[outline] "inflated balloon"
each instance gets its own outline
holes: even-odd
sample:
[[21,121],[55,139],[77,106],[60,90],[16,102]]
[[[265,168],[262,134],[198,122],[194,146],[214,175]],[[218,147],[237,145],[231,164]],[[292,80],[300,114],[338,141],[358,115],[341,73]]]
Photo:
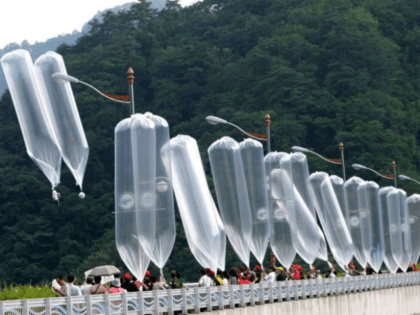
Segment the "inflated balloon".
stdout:
[[[359,198],[359,206],[361,210],[361,219],[360,221],[361,225],[369,225],[371,232],[369,235],[363,234],[363,237],[368,239],[370,243],[370,252],[368,256],[368,261],[373,270],[378,273],[383,262],[384,252],[384,235],[382,217],[379,196],[379,187],[375,182],[369,181],[359,186],[358,190]],[[367,227],[362,227],[362,233],[366,233],[368,229]]]
[[314,198],[316,210],[334,258],[342,269],[345,269],[352,259],[354,252],[353,243],[338,201],[329,177],[327,173],[321,172],[316,172],[310,175],[310,181]]
[[346,208],[345,201],[344,183],[343,179],[335,175],[331,175],[330,177],[330,181],[334,190],[336,196],[341,210],[346,223],[346,225],[349,220],[345,209],[345,206]]
[[156,132],[154,123],[142,115],[134,115],[129,118],[125,119],[118,124],[115,130],[115,218],[116,246],[123,261],[134,275],[141,281],[143,277],[152,255],[155,243],[155,215],[156,165]]
[[19,49],[6,54],[1,58],[1,62],[17,115],[27,151],[28,155],[34,161],[51,183],[53,191],[53,195],[58,199],[58,194],[53,190],[60,182],[60,177],[62,158],[58,144],[46,111],[45,97],[39,85],[35,72],[31,57],[28,51]]
[[395,227],[392,228],[392,234],[391,232],[391,223],[389,213],[393,209],[389,209],[388,204],[387,198],[388,194],[394,190],[394,187],[384,187],[379,190],[379,195],[382,218],[383,227],[384,235],[384,262],[386,266],[391,273],[397,273],[399,263],[394,257],[391,244],[392,242],[392,235],[395,231]]
[[412,262],[417,263],[419,259],[420,255],[420,195],[416,194],[412,194],[409,198],[408,197],[406,202],[408,210],[411,234],[412,250]]
[[240,143],[240,150],[242,158],[251,212],[252,218],[252,236],[250,249],[256,258],[258,262],[262,265],[268,245],[270,233],[270,227],[268,201],[268,197],[265,182],[266,178],[264,162],[263,146],[259,141],[248,139]]
[[[309,182],[309,170],[308,166],[307,157],[302,153],[298,152],[292,154],[292,158],[291,160],[293,172],[293,182],[296,188],[316,222],[316,212]],[[327,246],[324,234],[318,226],[319,244],[318,253],[317,257],[323,260],[328,261],[328,257]]]
[[219,266],[224,268],[224,264],[226,245],[226,238],[220,218],[208,186],[199,151],[196,140],[188,136],[180,135],[170,140],[170,148],[163,149],[164,160],[166,161],[167,154],[169,149],[171,154],[173,186],[179,210],[189,246],[192,253],[200,265],[204,268],[208,267],[215,271]]
[[402,242],[403,240],[403,258],[400,266],[403,271],[407,270],[412,261],[413,252],[411,236],[411,229],[410,218],[408,209],[406,201],[407,201],[407,193],[403,190],[399,189],[400,200],[401,218]]
[[223,137],[212,144],[208,150],[209,157],[219,208],[226,233],[236,253],[246,266],[249,266],[251,238],[252,236],[252,218],[242,159],[238,143],[229,137]]
[[89,148],[72,90],[71,86],[69,82],[62,84],[55,82],[52,78],[52,74],[58,72],[63,74],[67,74],[66,68],[62,56],[52,51],[42,55],[35,61],[35,71],[42,90],[45,96],[46,112],[54,133],[64,161],[68,166],[74,177],[78,186],[82,189],[83,180],[89,153]]
[[169,130],[169,126],[166,120],[161,117],[148,113],[143,115],[154,123],[156,131],[156,151],[155,155],[156,163],[156,182],[155,186],[156,206],[156,219],[155,244],[151,258],[152,262],[160,269],[162,274],[162,269],[166,263],[171,253],[175,240],[176,235],[174,205],[172,180],[171,171],[171,160],[170,151],[166,152],[165,161],[162,156],[162,148],[169,143],[170,139]]
[[270,222],[271,222],[270,237],[270,241],[271,247],[275,255],[282,265],[288,269],[291,265],[296,255],[296,250],[293,244],[292,230],[289,221],[290,216],[287,211],[284,193],[284,189],[287,189],[293,187],[293,183],[284,170],[280,170],[280,161],[287,153],[270,152],[265,156],[264,161],[267,178],[267,187],[269,194]]
[[[293,220],[289,221],[296,233],[292,233],[295,237],[293,243],[299,256],[311,266],[318,256],[321,237],[320,239],[319,228],[315,218],[309,210],[302,197],[296,187],[284,185],[284,194],[286,197],[286,204],[287,210],[295,214]],[[288,154],[283,157],[280,162],[280,168],[285,171],[289,179],[294,177],[292,162],[293,158],[293,154]]]
[[346,197],[345,217],[348,217],[347,225],[351,235],[354,246],[354,255],[356,259],[363,268],[366,266],[370,252],[371,246],[371,239],[364,238],[364,235],[371,233],[370,228],[364,221],[366,217],[366,212],[359,207],[359,198],[358,189],[364,182],[360,177],[352,177],[344,183],[345,198]]

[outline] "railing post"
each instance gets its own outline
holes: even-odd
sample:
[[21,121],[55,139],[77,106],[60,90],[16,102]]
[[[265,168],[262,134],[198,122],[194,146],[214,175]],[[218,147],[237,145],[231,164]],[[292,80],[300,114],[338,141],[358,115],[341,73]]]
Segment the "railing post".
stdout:
[[278,292],[277,301],[281,303],[283,298],[282,295],[282,289],[281,291],[283,281],[278,281],[277,284]]
[[4,315],[5,314],[4,301],[2,300],[0,300],[0,315]]
[[[51,298],[46,298],[45,300],[46,304],[45,313],[47,315],[51,315]],[[3,315],[2,311],[1,313],[0,311],[0,315]],[[89,315],[91,314],[86,314]]]
[[[122,311],[124,315],[127,315],[128,313],[128,305],[127,298],[127,294],[126,292],[122,294]],[[108,300],[109,298],[109,294],[105,294],[108,295]]]
[[320,285],[322,284],[322,279],[316,279],[316,287],[317,297],[319,298],[321,295]]
[[[106,315],[110,315],[111,313],[111,305],[110,298],[109,294],[104,294],[105,300],[105,311]],[[89,297],[91,297],[90,294]]]
[[233,285],[230,285],[230,308],[233,309],[235,308],[234,295],[234,289]]
[[289,280],[287,281],[286,282],[286,297],[289,302],[291,300],[290,287],[290,282],[293,280]]
[[207,297],[207,309],[210,313],[212,310],[212,300],[211,291],[211,287],[207,287],[206,289]]
[[219,310],[223,310],[224,308],[223,293],[223,287],[225,286],[220,285],[218,290],[219,294]]
[[199,293],[199,289],[200,288],[196,287],[194,289],[196,303],[195,304],[195,313],[200,313],[200,302]]
[[[88,315],[92,315],[92,296],[90,295],[85,296],[86,298],[86,314]],[[106,309],[108,312],[108,307],[110,307],[106,305]],[[49,315],[51,314],[46,314]]]
[[154,306],[154,311],[155,315],[159,315],[159,301],[158,290],[154,290],[153,293],[154,304],[155,308]]
[[168,315],[173,315],[173,294],[172,289],[168,289],[167,291],[168,295]]
[[143,292],[142,290],[138,292],[139,309],[139,315],[144,315],[144,307],[145,309],[144,304],[143,296]]
[[306,280],[300,280],[302,284],[302,299],[306,300],[307,297],[306,292],[306,284],[309,282]]
[[314,287],[314,279],[311,278],[307,281],[309,281],[309,298],[313,298],[314,294],[313,285]]
[[27,300],[23,300],[23,302],[22,315],[29,315],[29,306],[28,304],[29,300],[25,299]]
[[243,285],[240,285],[240,289],[241,301],[241,307],[245,307],[246,306],[245,299],[244,289]]
[[[72,296],[68,296],[67,299],[67,309],[68,315],[72,315],[73,312],[72,307]],[[24,313],[23,315],[29,315],[25,313]],[[27,303],[27,300],[23,301],[25,302],[26,301]]]
[[255,306],[255,284],[253,283],[250,284],[251,292],[251,306]]
[[183,300],[182,306],[182,310],[183,314],[187,314],[187,299],[186,288],[182,288],[182,302]]
[[259,285],[261,294],[260,295],[260,305],[264,305],[265,301],[264,300],[264,283],[266,282],[260,282]]
[[[269,301],[271,304],[274,303],[274,295],[273,290],[274,286],[273,282],[270,282],[269,285]],[[262,292],[263,294],[265,293],[263,292]]]

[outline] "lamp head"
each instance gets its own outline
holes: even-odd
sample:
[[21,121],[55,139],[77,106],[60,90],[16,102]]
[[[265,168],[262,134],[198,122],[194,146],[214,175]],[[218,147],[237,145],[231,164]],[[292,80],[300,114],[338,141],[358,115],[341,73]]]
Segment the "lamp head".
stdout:
[[227,123],[227,121],[223,119],[213,116],[207,116],[206,119],[210,124],[215,125],[219,123],[223,123],[223,124]]
[[352,166],[354,169],[359,170],[366,169],[366,167],[362,165],[358,164],[353,164]]
[[69,82],[76,83],[77,83],[80,81],[76,78],[62,73],[56,73],[52,74],[52,76],[53,80],[60,84],[65,84]]
[[411,178],[407,176],[403,175],[398,175],[398,178],[401,180],[410,180]]
[[294,151],[303,152],[311,152],[307,149],[302,147],[297,146],[293,146],[291,149]]

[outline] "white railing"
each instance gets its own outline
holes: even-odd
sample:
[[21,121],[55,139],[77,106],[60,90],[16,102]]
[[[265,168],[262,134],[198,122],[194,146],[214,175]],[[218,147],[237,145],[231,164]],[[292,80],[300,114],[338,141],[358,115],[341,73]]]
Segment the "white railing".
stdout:
[[371,290],[377,290],[416,285],[420,285],[420,272],[389,274],[315,280],[287,281],[281,282],[199,288],[138,292],[122,294],[111,294],[86,296],[5,301],[0,301],[0,315],[97,315],[102,314],[106,315],[123,314],[155,314],[166,313],[171,314],[175,311],[181,311],[182,314],[241,307],[253,306],[266,303],[279,303],[286,301],[346,294]]

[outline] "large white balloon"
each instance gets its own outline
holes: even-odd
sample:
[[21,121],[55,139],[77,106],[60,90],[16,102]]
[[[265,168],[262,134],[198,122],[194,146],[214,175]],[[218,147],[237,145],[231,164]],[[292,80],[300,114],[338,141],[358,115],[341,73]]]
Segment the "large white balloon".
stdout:
[[42,55],[35,61],[35,71],[42,91],[45,96],[46,111],[54,133],[64,161],[68,166],[74,177],[78,186],[82,189],[83,180],[89,153],[89,148],[72,90],[71,86],[69,82],[62,84],[55,82],[52,78],[52,74],[57,72],[67,74],[66,68],[62,56],[54,52],[50,51]]
[[360,221],[362,225],[369,225],[369,227],[362,228],[362,233],[366,233],[370,226],[371,233],[367,235],[365,234],[362,236],[367,239],[370,244],[371,249],[368,257],[368,261],[371,267],[378,273],[383,262],[384,254],[384,235],[382,218],[379,193],[379,187],[375,182],[369,181],[359,186],[358,190],[359,198],[359,204],[361,211],[362,217]]
[[171,169],[171,160],[170,151],[166,152],[165,161],[163,158],[162,148],[169,144],[170,139],[169,130],[169,126],[166,120],[159,116],[154,115],[150,113],[143,115],[154,123],[156,131],[156,150],[155,154],[156,166],[156,182],[155,186],[156,206],[156,217],[155,244],[151,258],[152,262],[162,271],[162,269],[166,263],[171,253],[175,240],[176,235],[173,191]]
[[46,111],[45,97],[40,87],[30,55],[28,51],[19,49],[6,54],[1,58],[1,62],[19,122],[28,154],[41,170],[51,183],[53,190],[60,182],[60,177],[62,157],[58,144]]
[[293,208],[287,210],[287,204],[285,190],[293,187],[292,181],[284,170],[280,170],[280,161],[287,153],[270,152],[264,158],[265,167],[267,178],[267,187],[269,194],[270,220],[271,224],[270,243],[273,251],[277,258],[284,267],[289,269],[296,255],[296,250],[293,244],[293,239],[296,237],[292,234],[297,232],[293,230],[289,220],[294,219],[294,215]]
[[270,233],[270,225],[267,192],[265,182],[266,178],[264,162],[263,146],[260,142],[251,139],[247,139],[240,143],[240,150],[242,158],[244,171],[252,218],[252,228],[251,251],[257,259],[257,260],[262,266],[268,245]]
[[412,262],[417,263],[419,259],[420,255],[420,195],[416,194],[412,194],[409,198],[408,197],[406,202],[409,214],[409,218],[411,234],[412,250]]
[[245,265],[249,266],[251,240],[252,234],[252,218],[242,159],[238,143],[229,137],[223,137],[212,144],[208,150],[209,157],[219,208],[226,233],[231,243],[234,250]]
[[383,226],[384,236],[384,262],[386,266],[391,273],[397,273],[399,263],[394,257],[391,244],[392,242],[392,236],[395,232],[395,228],[393,226],[391,234],[391,223],[389,213],[393,209],[389,209],[387,197],[389,193],[395,189],[394,187],[384,187],[379,190],[379,195]]
[[345,206],[345,217],[348,218],[347,225],[351,235],[355,250],[354,255],[356,259],[363,268],[366,266],[370,252],[371,246],[371,239],[363,238],[370,233],[370,227],[366,224],[364,222],[366,218],[366,213],[362,211],[359,205],[359,198],[358,189],[364,182],[361,178],[353,177],[345,182],[344,187],[346,201]]
[[170,149],[171,156],[173,184],[176,198],[182,221],[190,249],[196,259],[203,268],[209,267],[213,270],[217,270],[218,266],[222,271],[224,268],[226,245],[226,236],[219,215],[208,186],[199,151],[196,140],[188,136],[180,135],[170,140],[170,147],[163,148],[163,153],[165,161]]
[[327,173],[321,172],[316,172],[310,175],[310,181],[314,198],[316,210],[330,247],[332,253],[339,266],[344,270],[350,262],[354,253],[353,243],[338,201],[329,177]]
[[156,151],[155,147],[156,141],[156,132],[154,123],[150,120],[141,115],[134,115],[129,118],[125,119],[118,124],[115,130],[115,210],[116,224],[115,228],[117,249],[123,261],[134,275],[141,281],[150,261],[155,243],[155,201],[156,179]]

